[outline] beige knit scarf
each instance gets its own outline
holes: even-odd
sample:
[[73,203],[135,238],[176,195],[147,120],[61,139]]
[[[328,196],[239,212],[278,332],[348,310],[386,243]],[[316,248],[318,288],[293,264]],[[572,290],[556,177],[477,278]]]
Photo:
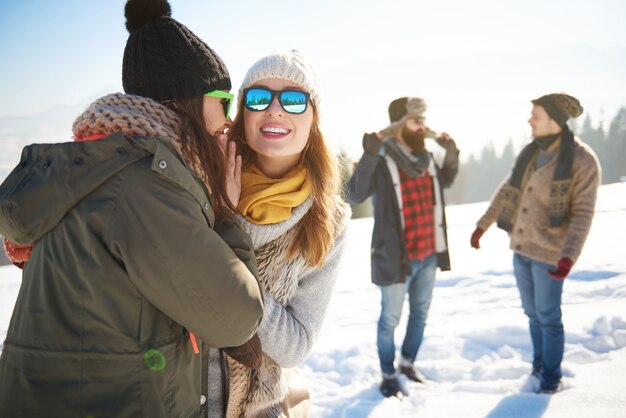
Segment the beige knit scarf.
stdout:
[[[227,411],[227,418],[253,417],[258,418],[275,418],[284,416],[280,404],[287,396],[289,391],[288,378],[291,369],[283,369],[264,353],[261,366],[255,370],[249,369],[228,357],[228,363],[230,371],[230,393]],[[255,249],[259,272],[259,280],[264,291],[285,307],[298,290],[299,280],[310,268],[301,253],[290,259],[288,255],[292,243],[296,238],[298,223],[281,236]],[[335,240],[345,227],[347,220],[346,214],[349,209],[345,203],[338,199],[331,215],[335,225]]]
[[72,128],[76,139],[98,134],[110,135],[116,133],[130,135],[167,137],[180,143],[179,137],[181,125],[180,117],[174,111],[151,99],[139,96],[114,93],[100,98],[93,102],[75,121]]
[[[152,99],[140,96],[115,93],[100,98],[93,102],[75,121],[73,125],[73,131],[75,138],[79,139],[98,134],[107,135],[118,133],[134,136],[145,136],[165,138],[173,140],[179,151],[182,155],[182,144],[180,136],[182,123],[181,116],[171,109]],[[200,179],[205,178],[201,175],[202,171],[201,165],[196,159],[190,160],[189,156],[185,156],[185,160]],[[210,192],[210,185],[205,182]]]
[[[227,410],[227,418],[254,417],[262,417],[275,418],[281,416],[280,401],[286,397],[288,392],[287,380],[283,373],[283,369],[264,353],[260,369],[252,370],[233,360],[228,358],[230,373],[230,389],[229,404]],[[297,228],[293,227],[287,233],[256,250],[260,284],[269,295],[275,298],[278,303],[285,305],[297,290],[298,279],[303,271],[307,268],[306,262],[301,254],[292,259],[288,258],[288,251],[297,233]]]

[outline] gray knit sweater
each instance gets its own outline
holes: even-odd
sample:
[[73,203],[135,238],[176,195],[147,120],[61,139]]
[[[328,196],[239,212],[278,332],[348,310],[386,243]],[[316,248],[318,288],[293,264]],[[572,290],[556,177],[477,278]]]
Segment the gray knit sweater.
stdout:
[[[303,361],[311,350],[321,328],[323,319],[336,281],[340,258],[345,246],[345,229],[337,239],[322,268],[305,268],[298,279],[297,290],[285,305],[266,293],[264,295],[264,313],[258,332],[264,353],[282,367],[294,367]],[[312,203],[311,197],[306,202],[295,208],[290,219],[272,225],[257,225],[240,216],[238,220],[243,229],[250,235],[255,250],[276,239],[294,227],[308,211]],[[350,218],[348,211],[345,221]]]
[[[301,363],[310,352],[319,334],[338,274],[340,259],[346,244],[346,229],[350,216],[349,207],[344,203],[338,201],[337,206],[339,233],[322,267],[308,267],[301,256],[289,261],[283,256],[285,249],[290,245],[295,227],[309,211],[313,201],[311,197],[293,210],[290,219],[274,224],[264,225],[254,224],[241,216],[237,216],[237,221],[250,236],[257,254],[262,282],[266,289],[264,293],[264,314],[258,332],[264,354],[280,368],[291,368]],[[266,374],[261,370],[257,375],[257,379],[269,378],[268,387],[262,393],[261,399],[253,393],[250,398],[237,405],[246,409],[248,414],[257,409],[262,409],[279,402],[287,389],[281,385],[280,370],[273,369]],[[209,368],[209,381],[220,381],[218,364],[214,355],[214,361]],[[237,397],[241,395],[236,387],[237,383],[230,381],[236,386],[231,388],[231,396]],[[219,403],[215,392],[208,397],[214,402]],[[212,389],[221,394],[221,384]],[[275,377],[279,381],[271,383]]]

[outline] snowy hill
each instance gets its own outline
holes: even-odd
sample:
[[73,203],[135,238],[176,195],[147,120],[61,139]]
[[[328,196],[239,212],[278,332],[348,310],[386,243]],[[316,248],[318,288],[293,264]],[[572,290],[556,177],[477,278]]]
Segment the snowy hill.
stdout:
[[[579,418],[585,417],[622,418],[626,416],[626,253],[622,242],[626,232],[626,183],[601,186],[595,220],[583,254],[564,284],[563,311],[566,339],[563,367],[565,390],[552,396],[533,394],[532,389],[536,381],[529,379],[531,352],[530,337],[512,272],[511,255],[505,233],[493,227],[483,236],[481,250],[470,249],[469,238],[476,221],[486,207],[486,202],[448,207],[447,211],[452,262],[452,272],[439,273],[424,342],[416,364],[431,380],[426,386],[403,381],[410,396],[403,401],[383,398],[378,391],[380,376],[375,342],[376,326],[379,310],[379,290],[369,280],[369,248],[372,218],[352,220],[348,249],[323,330],[312,353],[299,369],[309,382],[313,398],[313,417],[496,417],[545,418],[556,417]],[[0,336],[3,341],[20,283],[20,271],[12,266],[0,267]],[[399,329],[405,329],[406,309]]]

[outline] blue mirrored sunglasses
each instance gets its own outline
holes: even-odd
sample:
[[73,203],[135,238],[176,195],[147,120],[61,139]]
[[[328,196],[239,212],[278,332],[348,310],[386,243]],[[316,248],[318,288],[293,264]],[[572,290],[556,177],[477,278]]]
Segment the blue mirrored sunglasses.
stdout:
[[292,114],[301,114],[305,112],[307,108],[310,95],[309,93],[298,90],[287,89],[279,91],[271,90],[264,87],[252,87],[243,90],[245,108],[251,111],[263,111],[267,109],[275,97],[278,97],[278,101],[285,112]]

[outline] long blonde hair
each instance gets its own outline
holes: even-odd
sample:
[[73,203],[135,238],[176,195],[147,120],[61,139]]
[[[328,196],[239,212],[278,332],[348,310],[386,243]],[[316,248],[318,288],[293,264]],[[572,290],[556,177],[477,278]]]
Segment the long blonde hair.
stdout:
[[[336,210],[341,183],[339,169],[339,161],[331,150],[325,137],[321,132],[318,112],[313,105],[314,116],[307,143],[301,154],[300,162],[306,169],[309,175],[312,186],[312,205],[307,213],[299,223],[297,233],[288,253],[290,259],[301,253],[309,265],[317,267],[322,266],[336,238],[337,227]],[[244,168],[255,161],[256,154],[247,144],[245,136],[243,98],[240,98],[238,105],[239,111],[229,132],[229,138],[235,141],[239,152],[242,156],[242,167]]]

